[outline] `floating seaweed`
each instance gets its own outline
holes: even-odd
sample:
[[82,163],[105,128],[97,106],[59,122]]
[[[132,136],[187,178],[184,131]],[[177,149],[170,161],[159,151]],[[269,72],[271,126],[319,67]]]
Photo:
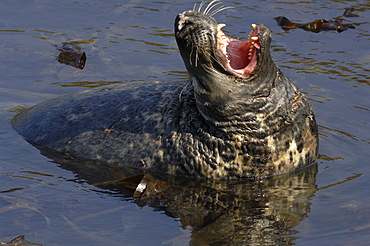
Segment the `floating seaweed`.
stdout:
[[[279,16],[277,17],[273,18],[277,20],[278,25],[282,27],[282,29],[287,30],[300,28],[309,31],[317,33],[321,31],[334,30],[335,30],[339,33],[349,29],[350,28],[355,29],[354,25],[350,24],[343,24],[341,21],[337,20],[330,20],[320,19],[307,23],[295,23],[291,21],[287,18],[283,16]],[[358,17],[358,15],[353,13],[353,9],[346,9],[344,13],[343,12],[343,16],[348,17]]]

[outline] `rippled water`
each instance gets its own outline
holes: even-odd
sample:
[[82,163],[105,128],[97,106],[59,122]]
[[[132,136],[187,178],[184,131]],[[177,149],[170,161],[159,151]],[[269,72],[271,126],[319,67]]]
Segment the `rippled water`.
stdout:
[[[214,17],[221,23],[226,23],[225,33],[241,38],[247,38],[251,23],[265,23],[273,32],[272,54],[277,64],[307,95],[315,111],[320,133],[320,157],[318,164],[300,172],[262,181],[236,184],[195,184],[185,189],[170,186],[172,192],[162,194],[159,201],[137,201],[122,194],[122,190],[92,185],[105,179],[100,172],[85,172],[90,168],[77,161],[74,165],[42,155],[11,128],[10,121],[19,110],[52,97],[87,87],[137,80],[187,79],[187,75],[173,37],[173,21],[177,14],[193,7],[193,1],[77,1],[60,0],[26,1],[0,1],[0,242],[8,242],[20,235],[25,235],[27,240],[45,245],[189,245],[208,245],[274,244],[279,245],[368,245],[370,229],[369,183],[370,177],[370,133],[369,129],[370,109],[370,49],[370,4],[367,0],[349,1],[255,1],[249,3],[225,0],[224,5],[237,7],[221,12]],[[309,22],[319,18],[330,19],[340,16],[350,6],[361,17],[343,18],[343,22],[356,24],[356,28],[339,33],[332,31],[315,33],[298,30],[283,31],[273,18],[283,15],[296,22]],[[87,55],[86,67],[82,70],[59,63],[55,60],[65,42],[77,44]],[[200,199],[189,204],[190,198]],[[213,202],[218,196],[218,203]]]

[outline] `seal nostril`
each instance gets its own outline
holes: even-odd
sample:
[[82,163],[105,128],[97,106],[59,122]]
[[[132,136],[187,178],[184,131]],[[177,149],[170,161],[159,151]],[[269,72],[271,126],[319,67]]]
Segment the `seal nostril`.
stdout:
[[175,24],[176,22],[177,24],[177,30],[180,31],[187,25],[195,24],[190,20],[191,14],[188,13],[192,11],[185,11],[187,12],[180,13],[176,18]]
[[175,25],[176,30],[175,30],[177,34],[177,32],[181,32],[186,26],[190,26],[194,24],[193,22],[188,19],[188,18],[180,16],[183,14],[179,14],[176,21],[177,23],[176,27]]

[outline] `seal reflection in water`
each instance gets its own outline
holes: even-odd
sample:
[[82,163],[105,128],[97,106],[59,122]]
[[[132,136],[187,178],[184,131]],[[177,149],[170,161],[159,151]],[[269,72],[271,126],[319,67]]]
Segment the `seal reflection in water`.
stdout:
[[[121,195],[124,200],[128,197],[141,207],[146,206],[152,207],[156,211],[176,219],[186,231],[190,231],[191,235],[181,235],[177,238],[163,242],[163,244],[185,245],[182,240],[190,240],[190,245],[293,245],[299,231],[293,228],[298,226],[310,213],[310,198],[316,193],[315,179],[317,171],[317,163],[297,171],[260,180],[212,180],[190,179],[160,174],[146,175],[137,181],[133,180],[133,175],[140,173],[139,170],[121,166],[77,158],[61,154],[46,148],[39,147],[43,154],[50,158],[62,168],[73,172],[77,178],[72,180],[77,183],[86,182],[100,188],[89,187],[96,192],[102,192],[106,195],[111,194],[115,200]],[[68,218],[75,224],[75,228],[88,226],[94,222],[94,216],[82,216],[92,218],[83,222],[78,218]],[[124,221],[137,221],[136,214],[117,212],[112,217],[120,218]],[[135,235],[135,231],[126,233],[129,226],[123,222],[122,231],[126,235]],[[98,209],[100,216],[96,220],[101,221],[111,217]],[[115,231],[120,231],[120,224],[114,226]],[[170,234],[164,233],[161,238],[167,238]],[[115,240],[115,235],[109,235],[110,240]],[[142,223],[147,224],[147,220],[143,218]],[[150,233],[150,227],[149,232],[145,230],[139,233]],[[104,235],[96,230],[97,234]],[[117,238],[122,239],[122,234]],[[138,238],[137,244],[141,244]],[[111,192],[106,192],[107,188]]]
[[212,1],[208,6],[179,14],[175,21],[175,37],[182,57],[190,77],[190,81],[155,82],[129,83],[71,93],[42,103],[22,112],[13,119],[13,126],[18,132],[31,142],[73,155],[120,165],[125,165],[151,171],[190,177],[213,179],[258,178],[289,172],[308,165],[316,160],[318,144],[317,127],[312,109],[303,95],[273,62],[270,53],[271,32],[266,26],[253,24],[249,40],[242,41],[226,36],[221,29],[222,24],[218,24],[212,16],[224,8],[217,8],[219,1]]

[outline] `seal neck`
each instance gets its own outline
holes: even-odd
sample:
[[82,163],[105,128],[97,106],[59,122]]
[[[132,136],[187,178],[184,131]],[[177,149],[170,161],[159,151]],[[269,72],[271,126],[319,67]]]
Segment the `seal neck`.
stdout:
[[278,74],[278,69],[276,65],[272,60],[268,51],[266,55],[260,58],[259,64],[249,78],[245,79],[238,78],[234,76],[228,76],[215,70],[208,68],[200,75],[195,76],[191,74],[191,79],[194,90],[194,96],[196,100],[198,110],[205,120],[212,123],[219,122],[245,122],[254,120],[257,113],[264,114],[263,108],[269,103],[269,96],[272,89],[276,86]]

